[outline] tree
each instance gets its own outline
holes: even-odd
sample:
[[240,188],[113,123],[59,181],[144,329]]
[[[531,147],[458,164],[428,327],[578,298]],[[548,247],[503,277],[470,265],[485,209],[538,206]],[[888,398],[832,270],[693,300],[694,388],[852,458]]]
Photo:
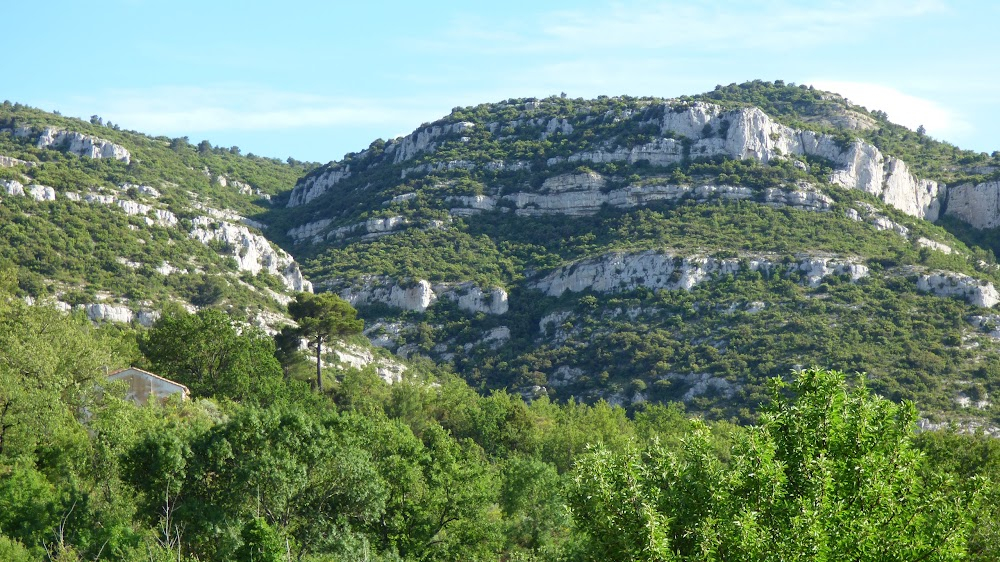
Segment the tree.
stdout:
[[348,303],[333,293],[314,294],[300,292],[288,306],[289,313],[299,325],[298,331],[301,336],[307,338],[316,351],[316,379],[318,391],[323,392],[321,355],[324,341],[362,332],[364,322],[356,318],[357,311]]
[[224,312],[213,309],[204,309],[193,315],[179,308],[164,314],[140,342],[140,349],[158,373],[188,386],[196,396],[224,396],[237,401],[249,400],[260,403],[269,403],[275,400],[281,389],[282,370],[274,354],[274,341],[258,330],[246,326],[238,331]]
[[849,386],[844,373],[816,369],[800,372],[792,383],[772,382],[772,405],[763,412],[761,426],[749,428],[737,435],[732,459],[724,464],[714,451],[707,428],[699,427],[685,438],[680,452],[655,444],[618,453],[599,447],[579,461],[569,498],[578,525],[589,541],[586,551],[598,559],[673,560],[811,560],[950,561],[964,558],[971,513],[977,509],[976,493],[960,489],[950,477],[934,472],[912,442],[917,410],[909,403],[897,404],[870,394],[860,380]]

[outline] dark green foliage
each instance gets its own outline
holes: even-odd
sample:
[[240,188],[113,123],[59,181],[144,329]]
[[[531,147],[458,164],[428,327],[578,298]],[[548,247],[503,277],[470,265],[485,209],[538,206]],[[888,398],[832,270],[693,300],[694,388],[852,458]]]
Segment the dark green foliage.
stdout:
[[166,312],[140,342],[140,348],[155,372],[188,386],[195,395],[225,397],[238,401],[249,401],[261,404],[269,404],[282,399],[281,368],[275,357],[274,341],[258,330],[248,327],[238,330],[227,315],[215,309],[205,309],[193,314],[177,308]]
[[348,303],[333,293],[316,294],[308,293],[299,293],[289,305],[288,312],[298,324],[298,328],[292,333],[309,340],[316,351],[316,386],[319,391],[323,392],[322,367],[322,357],[323,343],[349,335],[360,333],[363,328],[363,321],[356,318],[357,311]]

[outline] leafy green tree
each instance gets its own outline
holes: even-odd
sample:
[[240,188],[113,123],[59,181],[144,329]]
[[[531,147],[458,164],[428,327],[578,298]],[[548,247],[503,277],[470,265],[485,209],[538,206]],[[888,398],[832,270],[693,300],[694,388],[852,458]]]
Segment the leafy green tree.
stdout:
[[266,520],[260,517],[256,517],[246,524],[241,531],[241,538],[243,543],[235,552],[235,559],[250,562],[280,562],[285,559],[285,550],[279,536]]
[[308,339],[316,351],[316,382],[318,391],[323,392],[321,356],[324,342],[349,335],[360,333],[363,328],[363,321],[356,318],[357,311],[348,303],[333,293],[314,294],[300,292],[288,306],[289,313],[298,324],[299,335]]
[[881,561],[956,560],[964,558],[970,511],[975,509],[976,497],[958,489],[950,478],[934,474],[912,442],[916,411],[911,403],[897,404],[870,394],[861,380],[850,386],[842,373],[815,369],[801,372],[790,385],[774,380],[771,404],[761,417],[761,425],[737,434],[737,445],[730,463],[724,464],[714,452],[708,430],[699,427],[685,439],[679,453],[658,445],[616,453],[599,447],[579,461],[569,499],[579,528],[586,533],[593,559],[680,560],[877,560]]
[[280,399],[283,388],[281,368],[276,358],[273,340],[257,329],[247,326],[238,330],[226,314],[216,309],[204,309],[194,314],[178,309],[165,312],[140,342],[140,349],[157,373],[187,385],[195,395],[225,397],[238,401],[250,400],[265,405]]

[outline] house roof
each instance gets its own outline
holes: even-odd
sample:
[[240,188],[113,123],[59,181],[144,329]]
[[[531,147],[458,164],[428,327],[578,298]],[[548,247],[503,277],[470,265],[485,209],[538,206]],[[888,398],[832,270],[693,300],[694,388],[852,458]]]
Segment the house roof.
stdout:
[[190,393],[190,390],[185,385],[144,370],[129,366],[131,367],[116,370],[107,374],[107,378],[114,378],[118,375],[121,375],[129,371],[131,371],[160,380],[184,389],[185,393]]

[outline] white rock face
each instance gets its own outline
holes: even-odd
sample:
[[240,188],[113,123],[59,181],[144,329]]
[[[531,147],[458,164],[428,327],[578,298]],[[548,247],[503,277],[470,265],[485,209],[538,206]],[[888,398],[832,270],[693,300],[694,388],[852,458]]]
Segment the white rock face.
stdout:
[[296,185],[291,194],[288,202],[287,207],[294,207],[303,205],[322,195],[338,183],[351,176],[350,166],[348,165],[342,168],[328,169],[322,173],[308,178]]
[[919,237],[915,240],[919,246],[928,248],[947,254],[952,254],[955,250],[948,245],[923,237]]
[[[110,158],[130,164],[130,154],[128,150],[121,146],[97,137],[80,133],[48,127],[44,129],[37,138],[36,147],[41,148],[60,148],[65,145],[67,151],[82,157],[97,158]],[[22,137],[30,137],[36,132],[29,127],[22,127],[15,131],[15,136]]]
[[968,318],[969,323],[976,328],[985,331],[992,339],[1000,339],[1000,316],[993,314],[989,315],[975,315]]
[[323,239],[318,235],[329,226],[333,221],[329,219],[322,219],[322,220],[310,222],[291,229],[286,233],[297,242],[311,240],[316,243]]
[[16,196],[25,196],[24,186],[19,182],[15,180],[4,180],[0,179],[0,185],[2,185],[7,195]]
[[606,183],[598,174],[559,175],[545,181],[550,187],[550,193],[536,193],[520,192],[499,196],[450,196],[445,200],[461,206],[451,208],[449,212],[454,216],[470,216],[479,212],[495,210],[501,202],[512,204],[518,216],[539,216],[551,214],[561,214],[573,216],[586,216],[595,214],[605,205],[620,208],[634,208],[656,201],[675,201],[689,197],[699,202],[703,202],[717,198],[732,200],[750,200],[757,196],[763,204],[778,207],[786,206],[811,211],[828,211],[834,202],[829,197],[806,184],[800,185],[797,190],[768,189],[758,196],[748,187],[720,185],[687,186],[671,184],[647,183],[604,192],[600,190]]
[[542,185],[542,193],[561,193],[571,191],[598,191],[604,187],[606,182],[601,174],[594,172],[577,174],[565,174],[549,178],[544,181]]
[[425,280],[419,280],[415,283],[401,284],[391,279],[382,277],[371,277],[364,280],[361,285],[344,289],[339,293],[341,297],[355,306],[380,302],[400,309],[422,312],[439,299],[446,299],[455,301],[460,309],[475,313],[504,314],[508,309],[508,294],[503,288],[493,288],[485,291],[471,282],[433,284]]
[[[914,178],[902,161],[884,157],[876,147],[858,140],[842,148],[831,136],[810,131],[799,131],[777,123],[758,108],[748,108],[726,111],[712,104],[698,102],[682,106],[668,106],[660,124],[662,133],[686,137],[691,144],[688,153],[680,139],[660,138],[646,144],[629,148],[619,147],[580,152],[567,157],[549,158],[549,165],[564,161],[604,163],[649,161],[652,165],[666,165],[681,162],[687,154],[701,157],[724,156],[737,159],[752,159],[767,162],[774,158],[789,156],[815,156],[832,161],[836,168],[829,181],[850,189],[858,189],[879,196],[887,203],[909,214],[936,221],[945,192],[944,185]],[[726,132],[724,139],[718,136],[724,128]],[[705,135],[706,125],[710,127],[711,134]]]
[[727,398],[731,397],[740,387],[720,377],[714,377],[707,373],[690,373],[684,374],[672,373],[665,376],[665,379],[683,384],[689,387],[682,396],[682,400],[687,402],[697,397],[710,392],[716,392]]
[[466,160],[452,160],[448,161],[439,161],[420,165],[409,168],[403,169],[400,175],[401,179],[405,179],[406,177],[416,173],[425,173],[459,169],[472,170],[476,168],[476,163]]
[[234,256],[241,271],[247,271],[255,275],[263,270],[282,277],[288,290],[312,292],[312,283],[304,279],[298,266],[290,256],[282,250],[273,248],[264,236],[253,233],[245,226],[217,220],[211,217],[199,216],[194,219],[190,236],[206,244],[216,240],[222,242],[233,248]]
[[[736,258],[722,259],[698,256],[682,257],[651,250],[637,253],[613,252],[600,257],[581,261],[557,269],[545,276],[530,283],[530,287],[556,297],[567,291],[578,292],[589,290],[600,292],[628,291],[641,287],[652,289],[687,290],[714,276],[737,273],[741,267],[741,260]],[[792,269],[802,275],[810,286],[818,286],[824,276],[847,274],[854,282],[868,275],[868,267],[849,260],[842,260],[829,257],[804,257],[797,263],[791,265]],[[748,269],[758,271],[771,271],[786,267],[782,264],[762,258],[746,259]]]
[[453,286],[443,285],[434,285],[434,289],[439,298],[445,298],[455,301],[460,309],[474,313],[481,312],[489,314],[498,315],[506,313],[509,307],[508,294],[504,289],[495,287],[485,292],[470,281]]
[[479,343],[487,345],[493,349],[497,349],[512,338],[510,330],[507,326],[500,326],[491,330],[485,334]]
[[872,224],[876,230],[883,231],[891,231],[905,238],[909,238],[909,228],[899,224],[884,216],[880,215],[876,215],[872,220]]
[[159,198],[161,195],[159,191],[154,188],[150,186],[144,185],[140,185],[129,183],[125,183],[121,185],[121,191],[126,191],[129,189],[134,188],[139,194],[147,196],[154,198]]
[[410,222],[402,216],[394,216],[382,218],[373,218],[366,221],[334,229],[323,235],[322,233],[327,230],[332,221],[328,219],[323,219],[311,222],[289,230],[287,234],[294,239],[296,243],[308,242],[317,243],[327,239],[342,239],[349,236],[359,236],[363,240],[371,240],[391,233],[398,230]]
[[977,229],[989,229],[1000,225],[1000,180],[996,180],[977,184],[966,183],[952,187],[949,191],[946,215],[961,219]]
[[64,194],[66,198],[72,201],[77,201],[77,202],[81,200],[80,194],[76,192],[65,192]]
[[434,293],[431,283],[425,280],[420,280],[410,286],[402,286],[391,281],[377,278],[370,278],[362,287],[345,289],[339,295],[354,306],[380,302],[400,309],[423,312],[439,297]]
[[390,359],[375,356],[371,351],[354,345],[341,345],[332,349],[338,361],[356,369],[361,369],[374,364],[376,372],[386,383],[391,384],[402,380],[402,376],[406,369],[406,366]]
[[37,165],[33,162],[30,162],[7,156],[0,155],[0,167],[14,167],[16,166],[33,167]]
[[931,292],[938,296],[957,296],[964,299],[972,305],[987,308],[991,308],[1000,301],[1000,295],[992,283],[981,281],[964,274],[948,272],[939,272],[920,276],[917,281],[918,291]]
[[881,196],[886,203],[912,216],[920,217],[933,222],[940,218],[941,204],[945,199],[947,193],[946,186],[930,180],[919,180],[912,175],[903,161],[889,156],[885,161],[885,175],[884,186]]
[[135,318],[135,314],[129,307],[122,305],[115,305],[100,303],[80,305],[76,307],[84,310],[88,317],[95,322],[103,321],[121,323],[130,323]]
[[465,133],[474,129],[475,124],[470,122],[459,122],[450,124],[430,126],[404,137],[390,141],[386,145],[384,150],[388,153],[394,153],[394,163],[397,164],[411,159],[419,154],[436,149],[437,145],[436,140],[444,135]]

